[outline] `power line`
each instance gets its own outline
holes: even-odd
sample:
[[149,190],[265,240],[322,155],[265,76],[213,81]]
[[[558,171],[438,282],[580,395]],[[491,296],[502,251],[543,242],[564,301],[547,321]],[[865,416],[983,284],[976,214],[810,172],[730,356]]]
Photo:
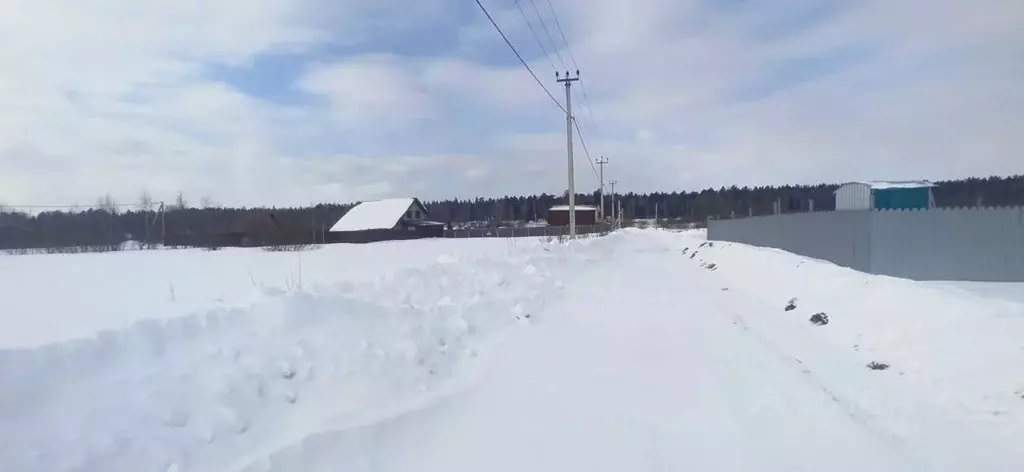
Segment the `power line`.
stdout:
[[[552,0],[547,0],[548,5],[557,29],[570,58],[575,69],[579,69],[578,64],[570,47],[553,5]],[[600,137],[601,133],[596,121],[592,108],[591,101],[588,94],[583,80],[580,80],[580,88],[583,94],[583,100],[582,101],[586,108],[591,122],[594,127],[595,133]]]
[[[558,48],[553,39],[544,21],[542,16],[539,11],[536,5],[535,0],[529,0],[532,6],[544,31],[552,45],[561,65],[564,70],[568,69],[565,62],[560,53]],[[577,69],[579,67],[574,67]]]
[[556,105],[560,109],[565,113],[565,109],[551,93],[544,84],[540,80],[506,36],[480,1],[481,0],[475,0],[476,3],[505,42],[510,48],[522,64],[537,83],[544,91],[547,95]]
[[[562,112],[570,115],[564,106],[559,102],[539,79],[532,69],[526,62],[518,51],[507,37],[481,2],[480,0],[475,0],[476,3],[492,25],[522,64],[537,83]],[[589,163],[595,176],[599,176],[579,126],[578,122],[575,117],[571,117],[572,122],[579,136],[580,142],[583,147]],[[541,19],[542,26],[544,25]],[[546,25],[544,28],[547,31]],[[550,40],[550,34],[548,34]],[[535,3],[534,8],[536,9]]]
[[[125,204],[109,203],[97,204],[90,205],[77,204],[59,205],[16,205],[2,204],[0,207],[15,209],[31,209],[42,208],[57,209],[78,207],[80,208],[111,207],[127,208],[128,207],[142,207],[146,205],[142,203],[129,203]],[[162,201],[154,201],[149,203],[153,206],[158,206],[165,203]]]
[[592,169],[596,177],[600,178],[597,170],[595,166],[594,161],[591,156],[577,121],[575,117],[573,117],[572,121],[579,137],[580,142],[582,146]]
[[578,68],[578,65],[566,39],[566,37],[558,19],[557,13],[553,7],[552,0],[547,0],[548,5],[551,12],[557,28],[559,32],[568,53],[573,64],[574,68]]
[[557,71],[558,69],[552,60],[547,50],[536,31],[533,25],[529,20],[519,1],[520,0],[513,0],[516,6],[531,32],[538,45],[541,49],[549,63],[554,71]]

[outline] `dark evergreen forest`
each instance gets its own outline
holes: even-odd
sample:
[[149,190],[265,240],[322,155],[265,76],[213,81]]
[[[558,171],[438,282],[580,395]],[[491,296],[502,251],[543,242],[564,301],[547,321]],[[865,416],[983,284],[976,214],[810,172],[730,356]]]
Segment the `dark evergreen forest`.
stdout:
[[[308,234],[310,242],[322,240],[323,233],[353,205],[328,203],[304,208],[190,208],[179,197],[179,203],[160,210],[156,205],[146,211],[143,204],[129,211],[123,211],[108,200],[96,208],[80,211],[47,211],[32,214],[0,207],[0,249],[77,247],[83,250],[107,250],[120,248],[125,241],[137,241],[144,244],[158,244],[175,235],[242,233],[253,234],[280,231],[282,227],[294,234]],[[821,211],[833,210],[835,184],[820,184],[773,187],[733,187],[687,192],[628,193],[616,195],[616,201],[620,203],[624,220],[662,218],[685,222],[702,222],[709,218],[723,218],[770,214],[773,210],[773,202],[779,200],[782,212],[805,212],[812,208]],[[565,195],[541,195],[460,200],[424,201],[433,220],[458,226],[464,224],[496,226],[517,222],[543,220],[550,206],[566,203]],[[972,178],[937,182],[934,191],[936,205],[941,207],[1000,206],[1024,206],[1024,174],[1010,177]],[[599,194],[578,194],[577,204],[598,205]],[[605,201],[606,213],[610,215],[612,198],[608,194]]]

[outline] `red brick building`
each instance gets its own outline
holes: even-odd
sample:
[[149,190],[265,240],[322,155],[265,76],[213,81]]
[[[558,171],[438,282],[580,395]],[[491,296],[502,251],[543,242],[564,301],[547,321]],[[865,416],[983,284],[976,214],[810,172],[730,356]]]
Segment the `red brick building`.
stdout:
[[[575,217],[577,226],[589,226],[596,225],[597,221],[597,207],[586,205],[575,205]],[[550,208],[547,214],[547,222],[549,226],[569,226],[569,209],[568,205],[558,205]]]

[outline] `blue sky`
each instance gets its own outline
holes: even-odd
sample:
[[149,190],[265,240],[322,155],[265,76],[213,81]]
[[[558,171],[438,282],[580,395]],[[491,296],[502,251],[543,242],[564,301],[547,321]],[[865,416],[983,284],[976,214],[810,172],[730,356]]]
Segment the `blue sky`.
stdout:
[[[0,204],[89,204],[108,192],[119,202],[133,202],[143,190],[166,200],[178,192],[230,205],[289,205],[407,195],[432,198],[561,192],[566,187],[564,117],[520,65],[473,2],[450,0],[282,0],[138,1],[12,0],[0,22],[1,61],[16,65],[0,73]],[[625,191],[692,190],[708,187],[870,179],[938,178],[1023,172],[1018,153],[1023,146],[1024,103],[1024,7],[1015,0],[727,0],[551,0],[584,78],[589,100],[574,104],[592,157],[605,154],[612,162],[607,171]],[[553,71],[512,0],[481,0],[547,86],[561,100]],[[577,144],[577,188],[596,188],[596,178]],[[535,0],[561,54],[569,58],[545,0]],[[519,0],[533,25],[540,27],[529,0]]]

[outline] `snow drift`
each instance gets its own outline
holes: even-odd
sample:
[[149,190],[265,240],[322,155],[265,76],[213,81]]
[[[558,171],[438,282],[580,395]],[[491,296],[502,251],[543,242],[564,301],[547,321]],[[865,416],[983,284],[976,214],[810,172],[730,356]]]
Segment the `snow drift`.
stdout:
[[493,333],[528,320],[557,284],[558,266],[565,265],[564,246],[552,252],[547,245],[532,244],[519,255],[465,259],[451,254],[424,268],[403,270],[371,281],[340,283],[304,293],[267,289],[260,300],[248,307],[219,309],[178,318],[142,321],[124,329],[100,332],[90,339],[64,342],[39,348],[0,351],[0,419],[0,469],[26,471],[233,470],[249,462],[248,452],[271,450],[301,437],[318,424],[378,409],[387,409],[452,377],[462,364],[478,355],[475,348]]
[[[775,250],[703,240],[701,234],[628,229],[606,237],[567,244],[493,240],[486,252],[475,245],[402,270],[394,262],[382,277],[340,281],[326,273],[308,279],[303,290],[262,289],[251,303],[217,306],[189,315],[118,325],[87,338],[0,351],[0,471],[292,471],[377,470],[398,471],[647,470],[1016,471],[1024,461],[1024,343],[1024,303],[929,284],[864,274]],[[426,241],[393,244],[395,253],[417,253]],[[819,312],[828,316],[828,324],[809,322]],[[885,371],[868,369],[871,361],[890,365]]]

